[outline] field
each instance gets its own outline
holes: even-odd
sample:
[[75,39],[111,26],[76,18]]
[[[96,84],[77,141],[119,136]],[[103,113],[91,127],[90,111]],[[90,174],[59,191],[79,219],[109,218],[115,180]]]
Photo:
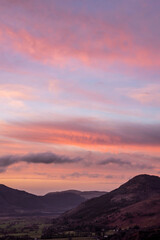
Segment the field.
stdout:
[[28,235],[29,237],[36,238],[40,238],[42,233],[42,231],[43,229],[48,227],[51,226],[51,222],[52,222],[51,218],[41,217],[32,217],[14,218],[9,218],[5,217],[7,218],[0,218],[0,237],[7,236],[5,235],[16,236],[24,236]]
[[159,227],[139,229],[139,227],[124,229],[118,229],[120,230],[112,229],[105,232],[103,228],[100,232],[85,232],[85,229],[77,231],[66,231],[60,232],[57,230],[54,234],[49,236],[44,234],[45,232],[49,234],[48,229],[54,230],[53,229],[52,221],[53,223],[54,219],[50,217],[27,217],[11,218],[8,217],[4,218],[0,218],[0,240],[41,240],[39,239],[48,240],[89,240],[104,239],[108,238],[109,240],[111,236],[116,235],[118,236],[118,239],[122,239],[124,235],[129,237],[125,239],[148,239],[147,237],[149,236],[153,237],[149,239],[158,239],[159,239],[160,231]]
[[[52,224],[52,218],[48,217],[26,217],[12,218],[6,217],[4,218],[0,218],[0,237],[8,236],[17,237],[22,237],[22,239],[26,236],[30,237],[34,239],[40,239],[44,228],[47,228],[51,226]],[[77,240],[92,240],[96,238],[92,237],[74,237],[74,232],[66,232],[73,237],[61,238],[52,238],[55,240],[64,240],[68,239]],[[43,240],[47,240],[49,239],[45,239]]]

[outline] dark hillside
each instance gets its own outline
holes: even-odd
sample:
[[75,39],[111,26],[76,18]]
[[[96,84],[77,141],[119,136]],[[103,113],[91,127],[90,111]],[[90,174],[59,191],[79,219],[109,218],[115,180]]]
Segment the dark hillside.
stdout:
[[86,201],[76,208],[71,210],[63,215],[59,220],[63,223],[63,221],[73,224],[78,225],[82,223],[82,222],[87,224],[89,223],[96,224],[94,223],[104,224],[110,226],[114,225],[125,226],[132,226],[135,224],[140,224],[141,226],[150,225],[155,225],[159,223],[160,215],[160,178],[156,176],[144,175],[140,175],[133,178],[126,183],[122,185],[117,189],[98,198],[96,198]]

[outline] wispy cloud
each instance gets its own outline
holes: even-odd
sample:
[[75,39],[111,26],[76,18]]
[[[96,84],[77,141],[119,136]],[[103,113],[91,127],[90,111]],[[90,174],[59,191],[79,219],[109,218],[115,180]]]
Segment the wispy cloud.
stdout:
[[[68,60],[75,59],[79,60],[85,64],[95,66],[98,62],[98,66],[119,63],[131,66],[152,67],[159,66],[159,50],[157,41],[152,37],[154,44],[151,44],[150,37],[151,38],[150,32],[153,31],[148,23],[148,28],[144,34],[144,41],[140,41],[138,33],[139,34],[144,27],[144,23],[139,15],[136,20],[139,24],[139,31],[136,32],[132,26],[136,19],[130,15],[129,21],[126,14],[128,5],[125,1],[121,4],[125,7],[115,11],[114,7],[108,7],[108,3],[99,4],[99,11],[93,11],[92,15],[90,15],[90,11],[84,11],[84,4],[93,8],[94,4],[89,1],[86,3],[79,4],[79,11],[72,11],[68,5],[63,4],[60,6],[58,1],[46,1],[44,6],[44,2],[40,1],[33,4],[30,2],[27,4],[23,4],[19,1],[15,1],[15,5],[10,8],[11,2],[8,2],[1,7],[2,16],[6,23],[6,25],[1,26],[1,32],[3,37],[0,41],[6,42],[13,50],[25,55],[37,61],[47,62],[53,64],[66,65]],[[141,11],[144,7],[142,3],[137,2],[138,9],[134,4],[133,10],[134,12]],[[10,24],[7,23],[12,21],[16,21],[16,29]],[[76,9],[77,1],[71,1],[73,8]],[[113,22],[110,14],[114,14],[119,17],[114,18]],[[23,28],[18,20],[23,18]],[[16,9],[18,7],[22,10],[17,13]],[[119,7],[119,2],[115,6]],[[158,20],[153,17],[155,22]],[[149,21],[146,16],[146,21]],[[11,14],[6,14],[10,12]],[[106,63],[104,64],[104,59]]]
[[34,100],[35,98],[35,94],[32,93],[34,92],[32,88],[22,84],[4,84],[0,82],[0,104],[5,108],[3,109],[10,107],[10,110],[11,108],[13,112],[13,109],[20,109],[24,111],[27,107],[26,106],[26,102],[29,101]]
[[146,84],[145,86],[137,88],[131,87],[133,88],[119,89],[119,90],[121,93],[134,100],[137,102],[147,106],[152,106],[159,107],[160,105],[159,98],[160,100],[160,88],[159,84],[155,84],[157,83],[153,84]]
[[68,178],[72,178],[70,179],[76,178],[80,178],[84,177],[91,178],[99,178],[103,176],[99,174],[94,173],[96,174],[92,173],[94,174],[88,173],[81,172],[83,173],[79,172],[74,172],[70,174],[66,174],[61,176],[63,179]]

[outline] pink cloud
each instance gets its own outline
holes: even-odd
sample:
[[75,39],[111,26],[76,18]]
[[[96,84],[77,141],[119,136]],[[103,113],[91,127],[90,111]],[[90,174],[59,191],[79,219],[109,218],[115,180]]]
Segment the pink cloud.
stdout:
[[12,99],[29,100],[33,98],[32,91],[33,91],[32,88],[22,85],[14,84],[1,84],[0,82],[0,96],[1,98]]
[[160,100],[159,102],[160,96],[160,86],[156,84],[151,84],[141,88],[133,88],[129,90],[127,95],[131,98],[139,102],[139,103],[147,105],[160,106]]
[[35,95],[33,93],[33,89],[29,87],[24,85],[14,84],[1,84],[0,82],[0,103],[5,109],[5,106],[9,107],[13,110],[14,109],[21,109],[24,111],[26,110],[26,106],[25,102],[28,101],[34,100],[35,99]]
[[47,143],[61,145],[75,146],[84,148],[89,149],[106,149],[111,146],[115,148],[125,147],[129,147],[129,149],[139,147],[143,149],[148,148],[157,148],[160,146],[159,129],[159,125],[144,124],[118,123],[113,123],[102,121],[79,119],[74,119],[69,121],[49,122],[18,123],[6,124],[8,123],[1,124],[1,135],[7,137],[19,140],[28,142]]
[[[147,67],[160,67],[159,50],[155,44],[155,46],[147,41],[147,43],[143,44],[137,40],[137,36],[135,32],[123,23],[125,22],[120,21],[114,24],[108,19],[103,19],[100,15],[96,16],[96,19],[92,19],[90,15],[83,13],[76,15],[68,9],[66,10],[53,3],[50,10],[55,17],[48,16],[48,9],[39,4],[39,6],[35,5],[30,2],[26,4],[18,2],[14,3],[23,8],[24,14],[18,13],[18,17],[15,19],[23,19],[23,27],[17,23],[16,27],[12,27],[8,25],[1,25],[1,32],[0,30],[1,42],[8,43],[9,48],[34,60],[43,62],[45,64],[51,64],[63,66],[73,59],[75,59],[88,66],[107,67],[121,64],[126,66]],[[35,16],[28,19],[25,14],[29,11]],[[3,7],[1,11],[7,11],[8,4],[7,7]],[[12,21],[12,16],[8,16],[9,20]],[[39,11],[35,8],[38,7]]]

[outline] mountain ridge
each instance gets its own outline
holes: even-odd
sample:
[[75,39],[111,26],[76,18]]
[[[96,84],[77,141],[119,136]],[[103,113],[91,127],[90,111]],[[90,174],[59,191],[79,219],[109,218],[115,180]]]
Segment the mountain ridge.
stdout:
[[[53,214],[58,215],[74,207],[75,207],[86,200],[86,198],[82,196],[81,197],[81,192],[77,191],[76,193],[68,191],[57,192],[53,193],[49,193],[42,196],[38,196],[34,194],[26,192],[26,191],[11,188],[3,184],[0,184],[0,212],[1,216],[8,216],[33,215],[31,214],[38,215],[55,215]],[[99,194],[103,194],[103,192],[99,192]],[[91,195],[92,197],[92,193],[91,191]]]
[[45,196],[48,195],[63,193],[73,193],[85,198],[87,200],[93,198],[98,197],[109,192],[104,191],[83,191],[71,189],[70,190],[66,190],[62,191],[58,192],[60,191],[54,192],[50,192],[46,194],[45,195]]

